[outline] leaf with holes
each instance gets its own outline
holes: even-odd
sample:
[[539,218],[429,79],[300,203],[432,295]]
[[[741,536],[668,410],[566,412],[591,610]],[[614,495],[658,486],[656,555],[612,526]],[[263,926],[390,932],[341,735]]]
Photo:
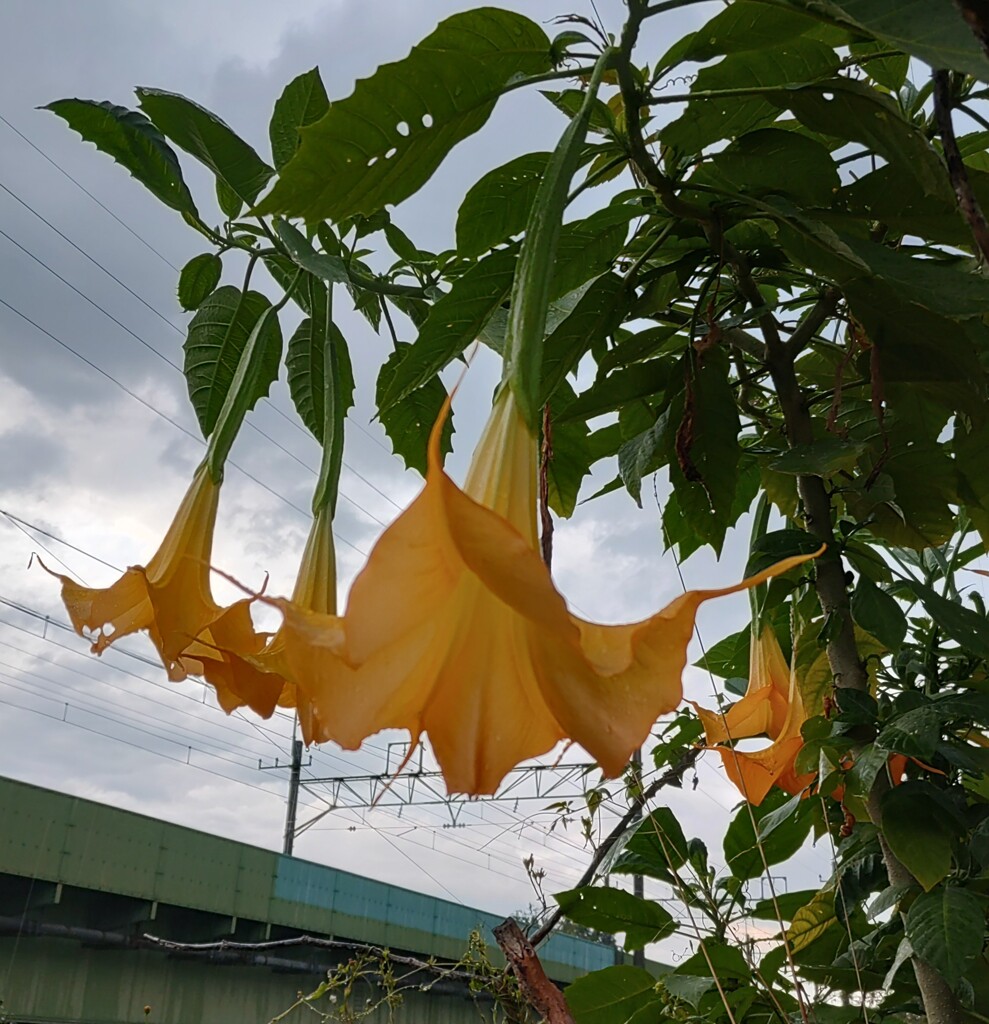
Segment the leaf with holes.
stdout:
[[[386,392],[394,391],[394,381],[399,368],[413,346],[399,341],[396,349],[382,367],[377,380],[377,399],[381,422],[391,441],[394,452],[402,457],[407,467],[415,469],[425,476],[427,465],[427,440],[448,394],[438,375],[434,374],[417,388],[404,394],[401,398],[386,405],[383,399]],[[444,454],[452,450],[453,416],[452,410],[448,415],[442,431],[441,450]]]
[[484,175],[471,187],[460,206],[457,217],[456,234],[458,254],[465,257],[476,256],[524,230],[531,207],[550,156],[548,152],[535,152],[518,157]]
[[182,309],[190,311],[196,309],[216,287],[222,274],[222,260],[215,253],[204,253],[190,259],[181,270],[178,285],[178,300]]
[[381,66],[370,78],[359,81],[351,97],[334,103],[323,118],[303,129],[300,149],[282,170],[279,181],[258,212],[290,214],[311,221],[323,219],[339,222],[358,213],[369,215],[414,193],[428,180],[455,144],[479,130],[488,119],[500,94],[512,79],[550,71],[550,42],[539,26],[520,14],[484,7],[448,17],[403,60]]
[[329,110],[329,101],[317,67],[298,75],[287,85],[275,105],[269,127],[269,136],[274,166],[279,170],[295,155],[300,143],[300,130],[320,119]]
[[198,218],[196,206],[183,178],[177,156],[155,125],[142,113],[109,103],[75,98],[55,101],[44,107],[67,122],[70,128],[115,160],[161,201],[174,210]]
[[642,948],[648,943],[659,941],[676,931],[676,921],[658,902],[647,900],[620,889],[588,886],[556,894],[555,898],[566,917],[578,924],[612,933],[625,932],[625,949],[632,950]]
[[749,0],[736,0],[695,32],[686,47],[681,59],[703,62],[723,54],[766,49],[794,40],[818,26],[816,19],[800,12]]
[[958,886],[947,886],[920,895],[910,906],[905,919],[906,934],[916,955],[938,971],[952,988],[956,989],[962,976],[981,951],[985,932],[985,912],[978,896]]
[[[716,65],[701,70],[690,89],[692,93],[739,88],[770,89],[829,78],[838,68],[838,57],[831,48],[813,38],[797,37],[784,46],[729,54]],[[663,142],[687,154],[697,153],[718,140],[736,138],[751,130],[772,123],[778,116],[777,107],[766,97],[759,95],[709,98],[699,97],[690,101],[684,114],[660,132]]]
[[[242,292],[239,288],[230,285],[219,288],[207,297],[190,323],[184,347],[185,356],[184,371],[191,401],[204,437],[210,437],[235,374],[242,353],[255,325],[271,304],[265,296],[255,291]],[[282,348],[282,337],[277,317],[270,317],[260,342],[263,353],[260,372],[255,393],[245,397],[246,410],[252,408],[277,378]]]
[[212,112],[181,95],[157,89],[139,88],[136,91],[142,108],[162,133],[205,165],[247,204],[252,204],[274,172],[248,144]]

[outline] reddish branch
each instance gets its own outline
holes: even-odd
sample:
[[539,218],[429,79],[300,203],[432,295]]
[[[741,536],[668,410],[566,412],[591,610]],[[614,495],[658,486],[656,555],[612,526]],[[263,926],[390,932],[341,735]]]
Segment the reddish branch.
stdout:
[[541,530],[540,537],[541,554],[546,567],[551,569],[552,563],[554,525],[549,506],[549,468],[553,457],[551,415],[550,407],[548,403],[543,407],[542,436],[539,473],[539,505]]
[[494,929],[494,935],[507,960],[525,998],[548,1024],[574,1024],[574,1020],[560,989],[547,977],[533,946],[514,919],[508,918]]

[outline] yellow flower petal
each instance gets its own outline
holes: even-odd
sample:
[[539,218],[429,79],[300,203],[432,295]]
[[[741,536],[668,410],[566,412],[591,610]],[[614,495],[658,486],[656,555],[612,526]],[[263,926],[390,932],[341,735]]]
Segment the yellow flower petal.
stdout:
[[688,593],[645,622],[622,626],[600,626],[572,617],[536,550],[535,501],[537,450],[508,388],[501,390],[462,491],[442,471],[438,424],[432,433],[427,482],[417,499],[382,535],[353,585],[344,619],[280,602],[286,619],[280,633],[291,680],[312,700],[328,737],[350,749],[381,728],[405,728],[416,738],[427,732],[451,792],[491,793],[514,765],[548,751],[564,737],[583,745],[611,776],[620,773],[659,715],[676,707],[681,699],[681,676],[697,607],[706,599],[744,589],[807,559],[791,559],[733,587]]
[[183,651],[221,611],[212,597],[209,584],[209,568],[219,488],[212,480],[204,464],[200,466],[157,552],[145,567],[130,567],[110,588],[86,588],[67,577],[54,573],[62,582],[62,597],[73,625],[79,634],[97,632],[92,647],[94,653],[100,653],[117,639],[143,629],[148,631],[170,675],[175,678],[184,678],[179,659]]

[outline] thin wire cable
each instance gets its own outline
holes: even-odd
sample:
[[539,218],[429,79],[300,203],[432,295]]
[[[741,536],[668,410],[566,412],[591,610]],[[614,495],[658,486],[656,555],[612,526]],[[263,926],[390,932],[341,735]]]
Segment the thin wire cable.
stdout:
[[[160,417],[194,441],[200,447],[206,447],[205,441],[152,404],[141,397],[112,375],[18,309],[0,296],[0,305],[2,305],[91,368],[123,390],[128,395],[155,415]],[[284,503],[308,520],[312,517],[307,511],[262,481],[252,473],[231,459],[226,462],[271,495]],[[334,536],[342,543],[364,557],[369,553],[334,531]]]
[[177,272],[181,269],[173,263],[142,236],[132,228],[80,182],[67,171],[40,147],[16,127],[4,116],[0,113],[0,122],[3,123],[33,149],[54,168],[83,192],[121,226],[145,246],[163,262],[173,270]]
[[[53,560],[57,562],[70,573],[73,571],[67,564],[48,547],[43,542],[39,541],[30,534],[19,521],[0,510],[0,514],[3,514],[8,520],[10,525],[26,536],[33,543],[42,548]],[[86,585],[88,585],[84,579],[80,576],[80,580]]]
[[[122,572],[121,568],[105,560],[98,556],[75,545],[61,537],[35,524],[25,520],[4,509],[0,509],[0,515],[4,516],[9,520],[36,533],[46,537],[78,553],[115,571]],[[66,568],[69,568],[48,549],[43,548]],[[42,546],[30,533],[25,533],[33,543],[37,543]]]

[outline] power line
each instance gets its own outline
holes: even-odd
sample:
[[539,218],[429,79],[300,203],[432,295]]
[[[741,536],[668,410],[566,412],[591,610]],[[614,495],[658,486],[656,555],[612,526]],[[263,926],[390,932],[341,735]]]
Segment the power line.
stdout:
[[[112,375],[42,326],[0,296],[0,303],[16,315],[105,378],[121,388],[125,393],[154,414],[160,417],[194,441],[200,446],[205,447],[205,441],[152,404],[141,397]],[[310,513],[271,487],[233,460],[228,458],[227,464],[233,467],[264,490],[284,503],[307,519],[311,518]],[[368,553],[334,531],[334,536],[340,541],[365,558]]]
[[[0,513],[13,523],[46,537],[115,571],[122,572],[121,568],[67,541],[63,538],[17,516],[4,509],[0,509]],[[69,568],[48,549],[44,548],[49,554],[67,568]],[[22,529],[33,543],[41,543]]]
[[177,272],[181,269],[173,263],[141,235],[132,228],[41,148],[11,123],[7,118],[0,114],[0,120],[53,167],[83,192],[119,224],[173,270]]

